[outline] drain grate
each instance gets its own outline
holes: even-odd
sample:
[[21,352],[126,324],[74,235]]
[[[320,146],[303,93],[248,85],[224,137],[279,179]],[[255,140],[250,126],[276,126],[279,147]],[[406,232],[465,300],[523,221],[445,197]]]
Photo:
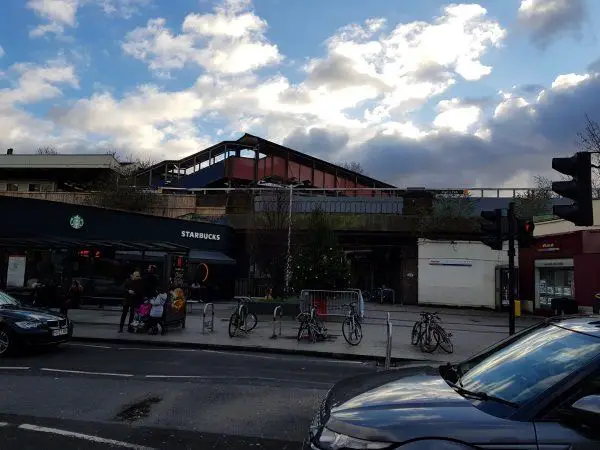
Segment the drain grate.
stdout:
[[127,406],[118,413],[116,417],[121,421],[132,422],[136,421],[149,416],[152,406],[160,402],[162,398],[156,397],[150,397],[143,400],[132,404]]

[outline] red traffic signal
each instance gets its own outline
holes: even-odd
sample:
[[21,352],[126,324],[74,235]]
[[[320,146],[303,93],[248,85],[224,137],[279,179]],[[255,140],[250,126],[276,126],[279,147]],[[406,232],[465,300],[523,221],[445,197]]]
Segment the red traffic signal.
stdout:
[[517,219],[517,234],[516,238],[519,244],[519,248],[521,249],[530,247],[534,244],[535,240],[533,233],[535,228],[535,223],[531,220]]

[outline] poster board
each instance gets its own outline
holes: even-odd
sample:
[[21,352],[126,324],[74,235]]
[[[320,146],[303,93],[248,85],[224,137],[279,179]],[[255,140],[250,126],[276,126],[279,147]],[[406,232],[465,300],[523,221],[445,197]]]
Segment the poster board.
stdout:
[[25,282],[26,258],[25,256],[9,256],[8,260],[7,275],[6,281],[7,287],[23,287]]

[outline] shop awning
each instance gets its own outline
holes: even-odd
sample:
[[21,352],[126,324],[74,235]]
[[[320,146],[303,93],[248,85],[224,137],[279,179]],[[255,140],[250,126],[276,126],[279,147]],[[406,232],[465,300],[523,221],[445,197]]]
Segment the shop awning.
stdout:
[[0,195],[0,209],[2,216],[0,223],[0,246],[11,247],[80,249],[104,247],[122,251],[166,252],[187,255],[190,249],[201,249],[218,253],[229,250],[232,240],[232,229],[227,226],[108,209],[84,205],[80,205],[25,198]]
[[236,261],[228,256],[220,252],[212,251],[207,251],[192,249],[189,253],[189,261],[192,263],[197,263],[202,262],[216,264],[226,264],[235,265]]

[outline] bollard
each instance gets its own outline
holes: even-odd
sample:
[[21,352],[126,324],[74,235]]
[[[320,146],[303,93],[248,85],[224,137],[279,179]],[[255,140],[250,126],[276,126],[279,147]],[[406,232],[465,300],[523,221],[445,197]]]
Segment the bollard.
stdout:
[[[204,335],[205,331],[205,326],[209,331],[213,332],[214,330],[214,307],[213,303],[206,303],[203,310],[203,315],[202,332]],[[211,313],[211,318],[210,322],[206,322],[207,309],[210,305]]]
[[391,359],[392,337],[392,325],[389,311],[387,314],[387,334],[386,353],[384,369],[388,371],[391,367]]
[[279,313],[279,336],[281,336],[282,330],[282,306],[280,305],[276,307],[275,308],[273,314],[273,333],[271,337],[271,339],[276,339],[278,336],[276,332],[277,313]]

